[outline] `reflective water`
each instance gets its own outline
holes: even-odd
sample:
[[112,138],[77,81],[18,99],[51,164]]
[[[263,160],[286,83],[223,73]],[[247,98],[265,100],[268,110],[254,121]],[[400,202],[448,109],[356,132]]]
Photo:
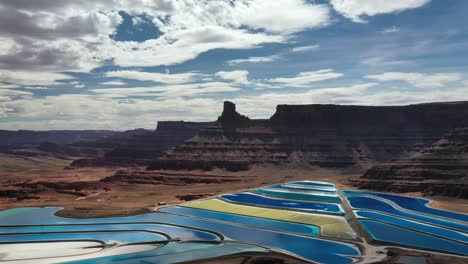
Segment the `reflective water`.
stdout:
[[387,224],[370,220],[359,220],[360,223],[368,233],[372,236],[374,240],[388,243],[388,242],[401,245],[432,250],[440,251],[464,255],[468,254],[468,245],[433,236]]
[[251,193],[243,192],[245,193],[240,193],[224,195],[221,196],[222,199],[232,202],[251,205],[272,207],[279,208],[297,210],[317,212],[329,213],[341,215],[345,214],[345,213],[341,206],[337,204],[329,203],[306,201],[300,200],[286,199],[282,199],[263,196]]
[[421,198],[405,196],[396,195],[374,192],[353,191],[349,190],[343,190],[343,194],[348,195],[371,195],[380,197],[386,199],[390,200],[395,203],[399,206],[406,209],[425,213],[449,218],[464,221],[468,223],[468,214],[459,213],[443,210],[428,207],[430,200]]

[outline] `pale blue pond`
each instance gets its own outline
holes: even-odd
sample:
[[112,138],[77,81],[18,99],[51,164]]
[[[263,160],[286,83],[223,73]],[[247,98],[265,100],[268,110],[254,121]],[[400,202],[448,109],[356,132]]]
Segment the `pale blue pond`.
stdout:
[[264,248],[252,245],[230,243],[222,244],[185,242],[187,243],[172,243],[157,249],[143,252],[111,256],[67,262],[69,264],[90,264],[113,263],[119,263],[140,264],[144,263],[159,264],[171,264],[177,262],[187,262],[207,258],[213,258],[220,257],[232,254],[245,253],[262,253],[269,252]]
[[430,200],[421,198],[404,196],[396,195],[374,192],[361,191],[343,190],[343,194],[347,196],[352,195],[372,195],[380,197],[386,199],[390,200],[395,203],[401,207],[406,209],[444,217],[464,221],[468,223],[468,214],[465,214],[442,210],[437,209],[429,207]]
[[125,224],[94,224],[79,225],[75,224],[59,225],[23,226],[9,227],[0,227],[0,240],[4,241],[4,235],[10,233],[39,233],[62,232],[76,232],[105,231],[115,231],[126,232],[133,231],[133,232],[142,230],[161,233],[169,238],[179,238],[185,240],[218,240],[223,239],[215,234],[200,230],[162,224],[142,223],[127,223]]
[[345,214],[345,213],[341,206],[337,204],[331,203],[316,202],[300,200],[286,199],[275,198],[263,196],[251,193],[244,192],[234,194],[222,195],[221,198],[227,201],[231,202],[244,204],[258,206],[262,206],[285,209],[315,212],[319,212],[335,214],[341,215]]
[[[34,228],[25,225],[36,225],[73,224],[70,228],[75,228],[75,225],[103,224],[105,223],[109,225],[131,223],[149,224],[153,223],[157,224],[172,225],[198,230],[202,230],[221,233],[229,239],[258,244],[267,247],[289,253],[313,261],[324,263],[353,263],[353,257],[357,257],[361,254],[357,246],[351,244],[319,239],[319,238],[289,234],[271,230],[254,228],[241,225],[171,214],[159,212],[128,217],[99,218],[91,219],[73,219],[57,217],[52,214],[60,208],[29,208],[31,209],[18,210],[12,214],[10,210],[0,212],[0,226],[22,226],[25,228]],[[133,259],[134,253],[121,256],[115,256],[121,261],[127,261],[119,258],[126,258]],[[156,250],[166,250],[170,247],[165,246]],[[162,231],[164,230],[156,228],[152,231]],[[132,240],[130,231],[128,240]],[[95,263],[97,262],[84,262],[83,263]],[[176,248],[169,252],[180,249]]]

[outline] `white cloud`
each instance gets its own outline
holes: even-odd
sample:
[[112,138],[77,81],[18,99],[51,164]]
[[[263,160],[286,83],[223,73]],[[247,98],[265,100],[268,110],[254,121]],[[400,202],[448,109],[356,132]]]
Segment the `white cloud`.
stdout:
[[143,97],[173,98],[187,97],[204,94],[210,94],[239,91],[240,89],[231,83],[221,82],[206,82],[208,83],[184,84],[178,84],[159,86],[142,87],[122,88],[103,88],[90,90],[91,92],[105,96],[106,97],[113,98],[136,97],[134,96]]
[[[63,0],[59,5],[51,1],[0,1],[0,69],[45,72],[72,71],[87,72],[110,61],[119,66],[153,66],[178,64],[195,58],[202,53],[215,49],[247,49],[256,48],[266,43],[284,43],[290,39],[290,34],[304,30],[328,25],[331,19],[328,5],[311,3],[303,0],[241,0],[199,1],[183,0],[179,1],[159,0],[150,1],[110,0],[80,1]],[[124,11],[134,17],[135,23],[140,23],[142,15],[162,33],[159,37],[141,42],[127,41],[115,41],[112,37],[123,20],[118,11]]]
[[373,57],[368,57],[361,60],[361,63],[366,65],[373,66],[395,66],[412,63],[410,61],[404,60],[397,60],[383,56],[375,56]]
[[98,84],[104,85],[108,85],[117,86],[126,85],[126,83],[119,80],[114,80],[116,81],[111,81],[101,82]]
[[17,85],[26,85],[24,86],[38,85],[45,86],[63,84],[58,81],[62,80],[66,80],[73,79],[73,77],[69,75],[61,73],[53,72],[45,72],[23,71],[0,70],[0,82],[6,82],[11,83]]
[[17,85],[10,84],[0,83],[0,89],[10,89],[19,88],[19,86]]
[[281,84],[285,86],[296,87],[309,87],[311,83],[332,79],[339,78],[345,75],[341,73],[338,73],[331,69],[324,69],[320,70],[307,72],[302,72],[294,77],[288,78],[278,78],[268,79],[267,82],[277,83]]
[[400,29],[398,27],[394,26],[393,27],[387,28],[381,31],[383,34],[396,33],[400,31]]
[[247,77],[249,73],[248,71],[244,70],[238,70],[234,71],[220,71],[215,74],[215,76],[222,78],[222,79],[231,81],[235,83],[242,84],[248,84],[249,82],[248,78]]
[[368,75],[364,78],[372,79],[383,82],[390,81],[403,81],[408,83],[416,87],[425,88],[433,88],[444,87],[448,83],[458,81],[461,79],[461,75],[457,73],[444,73],[430,74],[414,73],[392,72],[384,72],[386,73],[375,75]]
[[318,45],[312,45],[308,46],[301,46],[295,47],[291,49],[291,52],[302,52],[315,51],[319,49],[321,47]]
[[149,81],[168,84],[172,84],[187,83],[192,82],[196,80],[203,75],[199,73],[194,72],[174,74],[166,73],[149,72],[137,71],[130,71],[125,70],[121,71],[114,71],[106,72],[105,75],[107,77],[114,77],[123,78],[142,81]]
[[312,104],[316,103],[325,104],[340,104],[347,103],[362,96],[367,90],[375,86],[375,83],[365,83],[344,87],[325,88],[317,89],[312,89],[302,92],[294,92],[282,93],[278,92],[266,93],[260,95],[248,96],[244,96],[230,99],[238,105],[238,108],[242,113],[254,118],[265,118],[270,116],[275,112],[275,107],[279,104]]
[[270,62],[275,61],[283,57],[281,56],[283,55],[270,55],[272,56],[254,57],[249,57],[245,59],[239,59],[227,61],[227,64],[231,65],[231,66],[243,63],[257,63]]
[[26,128],[40,130],[69,129],[103,129],[124,130],[139,127],[154,129],[157,121],[174,120],[208,121],[216,119],[221,101],[205,98],[197,98],[191,99],[183,98],[167,98],[159,100],[151,99],[111,99],[99,95],[66,94],[54,96],[49,96],[32,100],[22,99],[2,102],[0,95],[0,116],[13,118],[22,117],[19,121],[0,122],[0,129],[22,129]]
[[336,11],[355,22],[367,22],[361,17],[366,16],[376,16],[374,15],[393,13],[416,8],[423,6],[430,2],[432,0],[390,0],[392,1],[384,0],[331,0],[331,3]]

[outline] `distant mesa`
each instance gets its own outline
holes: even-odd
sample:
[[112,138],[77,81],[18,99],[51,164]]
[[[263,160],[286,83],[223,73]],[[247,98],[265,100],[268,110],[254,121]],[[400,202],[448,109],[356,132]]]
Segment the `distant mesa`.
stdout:
[[238,113],[233,102],[225,102],[223,112],[216,122],[200,131],[197,136],[187,140],[182,144],[168,151],[148,167],[149,170],[162,169],[187,170],[208,170],[220,168],[232,171],[246,170],[256,164],[271,164],[283,166],[314,166],[352,170],[360,172],[381,162],[408,157],[420,152],[429,147],[451,130],[460,127],[468,127],[468,102],[422,104],[402,106],[364,106],[342,105],[278,105],[275,114],[269,119],[251,119]]
[[195,122],[173,121],[159,121],[156,130],[152,131],[145,130],[140,133],[133,133],[119,137],[113,137],[92,143],[95,147],[106,146],[107,150],[102,157],[94,158],[88,158],[75,160],[70,167],[109,166],[138,166],[147,165],[162,155],[169,149],[182,143],[186,140],[194,136],[203,128],[210,125],[210,122]]

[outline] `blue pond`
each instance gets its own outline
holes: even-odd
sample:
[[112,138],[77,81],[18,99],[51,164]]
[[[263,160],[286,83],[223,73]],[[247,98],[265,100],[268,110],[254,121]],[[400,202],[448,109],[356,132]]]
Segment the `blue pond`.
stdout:
[[399,227],[371,220],[359,220],[360,223],[364,228],[372,237],[376,241],[396,244],[400,245],[446,252],[449,253],[453,253],[462,255],[466,255],[468,251],[468,245],[440,238]]
[[416,211],[434,215],[468,222],[468,215],[449,211],[441,210],[429,207],[428,206],[430,201],[426,199],[413,197],[404,196],[373,192],[354,191],[348,190],[343,190],[343,194],[347,196],[354,195],[371,195],[380,197],[386,199],[390,200],[398,205],[403,208]]
[[127,232],[143,230],[152,232],[155,231],[164,234],[170,238],[180,238],[184,240],[220,240],[222,238],[212,233],[204,231],[182,227],[162,224],[144,223],[128,223],[124,224],[98,224],[94,225],[90,224],[84,225],[52,225],[30,226],[4,227],[0,227],[0,239],[3,240],[2,235],[10,233],[36,233],[59,232],[86,232],[98,230],[99,231],[112,231]]
[[[0,211],[0,226],[22,226],[26,228],[31,228],[24,225],[49,225],[58,224],[62,225],[71,224],[102,224],[107,223],[108,225],[130,223],[152,223],[181,226],[193,229],[209,230],[220,233],[230,239],[263,245],[270,248],[287,252],[312,261],[327,263],[353,263],[353,257],[360,256],[360,251],[355,245],[321,239],[309,236],[309,237],[284,233],[276,231],[249,227],[242,225],[197,218],[170,214],[159,212],[129,217],[100,218],[92,219],[72,219],[57,217],[52,214],[59,208],[31,208],[23,210],[19,210],[14,213],[8,211],[2,214]],[[133,253],[118,257],[126,258],[124,257],[132,258]],[[171,247],[165,246],[156,250],[166,250]],[[157,228],[152,231],[159,231]],[[129,232],[130,237],[132,232]]]
[[452,240],[464,243],[468,243],[468,234],[449,229],[442,228],[437,226],[435,226],[401,218],[383,214],[375,212],[365,211],[355,211],[356,215],[361,219],[367,219],[376,220],[417,231],[420,231],[428,234],[433,235],[444,237]]
[[184,207],[174,206],[175,207],[161,208],[160,211],[168,213],[197,217],[205,218],[222,221],[231,222],[235,224],[242,224],[262,228],[295,233],[306,235],[318,236],[319,232],[319,228],[315,226],[308,225],[290,222],[281,221],[262,218],[239,215],[212,211],[200,209],[188,208]]
[[256,189],[255,192],[266,195],[280,197],[296,199],[306,199],[323,201],[330,202],[336,202],[341,203],[341,199],[338,195],[330,193],[316,192],[300,192],[296,191],[286,190],[271,188],[267,187],[269,188]]
[[435,217],[428,216],[421,214],[405,212],[394,207],[390,204],[383,201],[377,198],[355,196],[351,196],[346,198],[353,209],[374,210],[403,217],[420,221],[449,228],[455,229],[464,232],[468,232],[468,226],[460,223],[448,220]]
[[146,263],[171,264],[175,262],[187,262],[208,257],[213,258],[243,252],[266,252],[266,249],[252,245],[229,243],[216,245],[212,243],[188,243],[171,243],[158,249],[130,254],[117,255],[76,261],[65,262],[71,264],[120,263],[138,264]]
[[252,205],[257,206],[262,206],[294,210],[328,213],[342,215],[346,214],[345,213],[341,206],[337,204],[307,201],[287,199],[283,199],[267,197],[251,193],[238,193],[234,194],[222,195],[221,198],[230,202]]
[[160,241],[168,240],[165,236],[164,236],[150,232],[142,231],[125,231],[103,232],[95,232],[75,233],[71,232],[63,233],[48,233],[30,234],[0,235],[0,243],[29,242],[52,241],[62,241],[85,240],[92,240],[101,241],[105,243],[108,243],[112,241],[117,241],[123,243],[141,242]]

